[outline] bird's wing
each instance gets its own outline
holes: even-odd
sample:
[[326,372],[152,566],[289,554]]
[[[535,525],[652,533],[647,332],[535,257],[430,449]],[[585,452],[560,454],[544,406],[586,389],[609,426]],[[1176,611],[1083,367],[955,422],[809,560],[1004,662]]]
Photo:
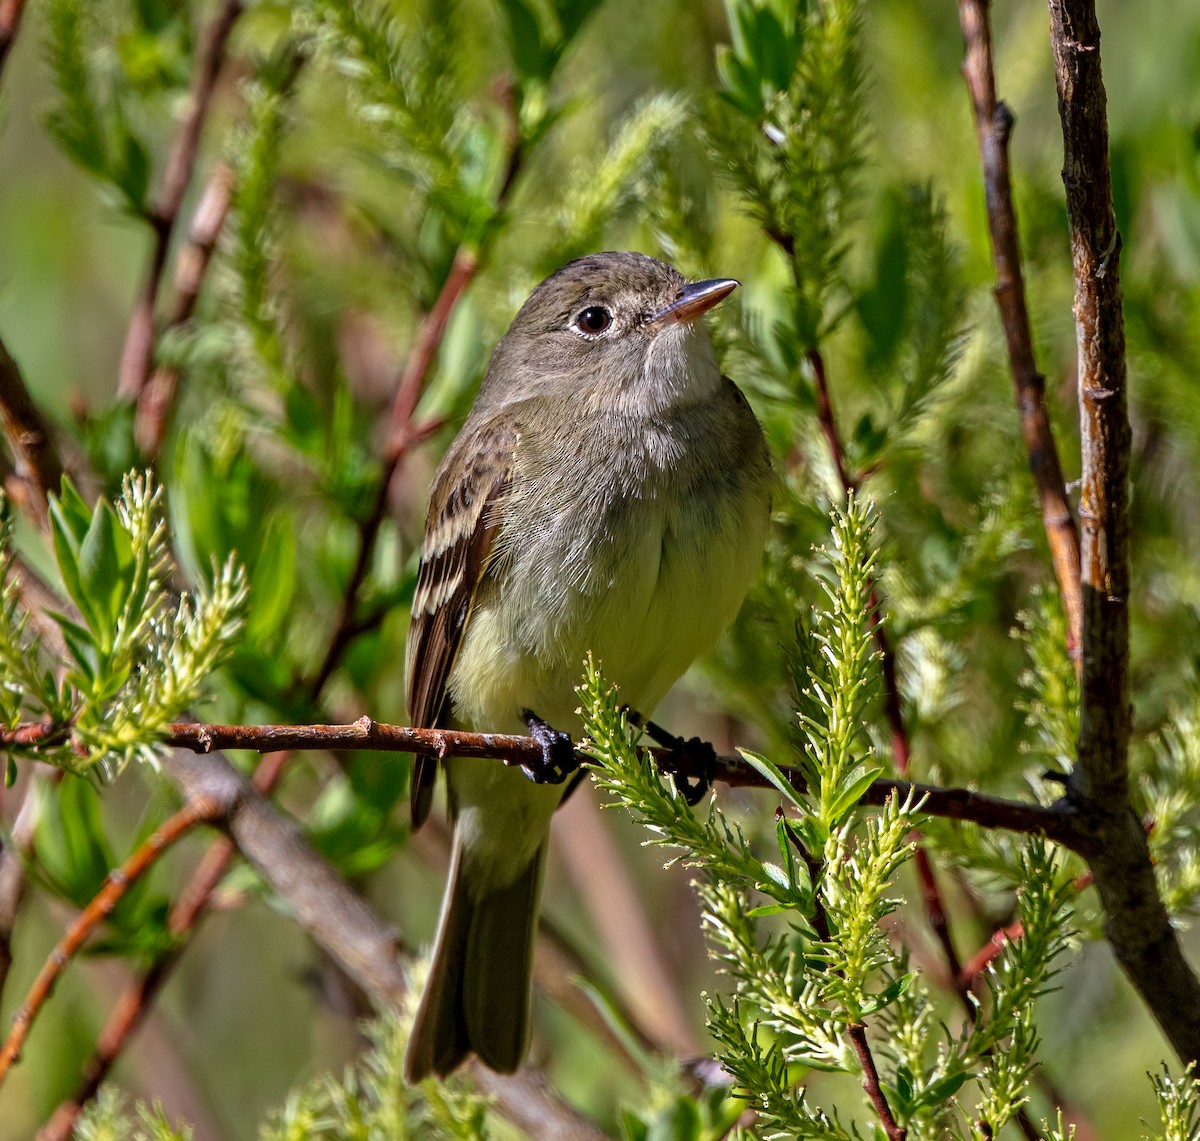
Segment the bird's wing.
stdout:
[[[413,606],[406,657],[407,697],[411,723],[417,727],[437,727],[446,716],[447,682],[465,631],[480,580],[489,564],[502,513],[501,507],[510,487],[518,433],[512,423],[491,423],[457,442],[432,487]],[[437,768],[433,758],[415,757],[410,802],[413,829],[419,828],[429,814]]]

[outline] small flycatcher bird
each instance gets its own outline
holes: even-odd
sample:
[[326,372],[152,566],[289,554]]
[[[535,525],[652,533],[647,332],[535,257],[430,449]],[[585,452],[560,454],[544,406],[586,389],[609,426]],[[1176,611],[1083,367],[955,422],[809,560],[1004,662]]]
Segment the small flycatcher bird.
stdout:
[[[544,766],[530,775],[492,760],[454,758],[445,762],[454,829],[451,862],[430,968],[406,1058],[407,1080],[450,1073],[472,1052],[495,1071],[512,1072],[528,1049],[534,932],[551,818],[568,788],[554,758],[567,730],[578,729],[576,685],[590,650],[626,703],[647,716],[692,662],[711,648],[738,610],[761,558],[775,479],[762,430],[738,387],[721,375],[702,315],[738,287],[733,279],[688,283],[676,270],[644,254],[607,251],[571,262],[534,289],[494,352],[472,410],[436,473],[430,497],[407,651],[408,705],[413,725],[534,734],[543,744]],[[414,828],[428,816],[436,768],[431,759],[417,759],[411,789]]]

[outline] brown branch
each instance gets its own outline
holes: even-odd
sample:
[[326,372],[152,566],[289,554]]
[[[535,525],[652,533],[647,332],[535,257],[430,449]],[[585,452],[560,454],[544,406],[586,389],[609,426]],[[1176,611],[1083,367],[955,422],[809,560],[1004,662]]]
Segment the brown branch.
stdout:
[[1064,144],[1064,180],[1074,269],[1082,465],[1081,496],[1083,611],[1080,739],[1069,794],[1089,826],[1093,841],[1085,852],[1106,914],[1105,934],[1122,967],[1184,1063],[1200,1060],[1200,982],[1185,958],[1158,892],[1144,828],[1133,810],[1129,788],[1128,749],[1130,726],[1129,641],[1130,540],[1129,493],[1130,426],[1127,412],[1125,342],[1119,267],[1120,242],[1112,203],[1105,90],[1101,73],[1100,30],[1092,0],[1049,0],[1050,26]]
[[[219,755],[202,759],[175,752],[163,759],[162,768],[184,794],[185,804],[211,805],[208,822],[221,829],[276,893],[288,901],[299,925],[369,994],[376,1005],[396,1007],[407,990],[407,967],[398,954],[395,934],[307,842],[297,824],[281,815],[252,783]],[[600,1141],[603,1135],[589,1122],[559,1100],[538,1072],[527,1067],[511,1077],[500,1077],[475,1064],[469,1072],[478,1088],[493,1099],[498,1113],[532,1131],[530,1135]],[[189,904],[187,894],[176,906],[181,921],[186,918],[185,908],[198,909],[203,890],[199,870],[192,884],[197,890]],[[216,861],[205,857],[213,886],[222,875]],[[62,1129],[70,1103],[46,1128]],[[45,1137],[62,1137],[70,1134],[50,1132]]]
[[157,199],[147,218],[154,232],[154,246],[148,271],[128,325],[119,368],[118,394],[125,399],[136,399],[149,379],[154,344],[154,315],[171,241],[183,200],[192,177],[203,129],[210,107],[232,29],[243,9],[242,0],[224,0],[209,26],[193,74],[186,112],[168,153]]
[[890,1141],[905,1141],[907,1130],[899,1126],[896,1122],[881,1086],[878,1071],[866,1037],[866,1027],[860,1023],[852,1023],[846,1028],[862,1068],[862,1085],[876,1111],[885,1132]]
[[[220,234],[231,205],[235,174],[228,164],[220,163],[212,172],[192,219],[187,243],[178,254],[175,267],[175,298],[165,331],[179,329],[191,320]],[[158,364],[138,395],[134,432],[137,445],[143,455],[153,457],[160,451],[176,396],[181,371],[174,365]]]
[[13,455],[15,469],[5,488],[18,505],[26,509],[39,525],[45,522],[48,495],[59,490],[63,474],[63,468],[54,445],[49,425],[33,399],[16,362],[9,353],[4,343],[0,340],[0,427]]
[[38,777],[35,773],[27,784],[22,802],[10,829],[7,845],[0,843],[0,997],[3,992],[12,963],[12,941],[18,913],[23,899],[26,882],[25,865],[32,846],[39,814],[39,791],[35,786]]
[[355,617],[359,593],[368,573],[380,529],[387,514],[393,480],[410,450],[432,434],[431,426],[414,427],[412,420],[417,404],[453,311],[479,268],[478,257],[461,246],[434,304],[422,320],[396,391],[388,418],[388,433],[384,448],[384,463],[373,506],[360,527],[358,553],[344,590],[330,641],[319,667],[305,687],[311,697],[319,695],[351,642],[364,631],[364,624]]
[[212,819],[220,806],[212,799],[201,796],[192,800],[168,819],[116,871],[110,872],[103,887],[63,934],[36,977],[21,1005],[13,1016],[11,1030],[0,1051],[0,1085],[13,1064],[18,1060],[32,1023],[50,995],[57,980],[90,935],[111,912],[132,885],[153,866],[166,850],[199,824]]
[[[358,549],[354,565],[343,592],[329,644],[317,670],[303,685],[308,695],[314,698],[319,695],[337,667],[344,653],[353,640],[371,628],[370,622],[356,615],[359,593],[369,570],[379,532],[388,511],[392,481],[410,449],[420,444],[442,425],[440,421],[435,425],[425,425],[411,430],[404,438],[402,445],[386,459],[372,508],[360,526]],[[373,615],[374,622],[380,622],[391,608],[382,608]]]
[[2,72],[9,53],[17,36],[26,0],[0,0],[0,74]]
[[[399,726],[375,721],[366,715],[353,723],[337,725],[226,725],[199,723],[176,723],[169,726],[163,744],[201,754],[230,749],[270,752],[277,750],[332,749],[407,752],[444,759],[453,755],[495,759],[510,765],[537,765],[542,759],[541,745],[531,737]],[[1063,802],[1048,806],[998,797],[963,788],[937,786],[890,778],[878,778],[864,794],[863,804],[881,807],[891,795],[903,799],[911,794],[923,803],[921,811],[926,815],[976,823],[982,827],[1042,836],[1079,852],[1090,846],[1074,808]],[[651,753],[663,771],[692,778],[714,775],[708,768],[713,757],[702,749],[698,752],[652,749]],[[715,779],[732,787],[771,788],[770,782],[739,756],[716,756]],[[0,747],[11,746],[16,733],[36,745],[56,731],[54,727],[39,723],[0,732]],[[799,787],[805,782],[800,769],[783,769],[789,780]],[[591,763],[585,753],[576,753],[579,764]]]
[[818,423],[825,438],[838,481],[844,492],[857,490],[859,479],[850,475],[847,467],[844,450],[832,407],[822,353],[814,347],[806,355],[812,373],[816,414]]
[[963,72],[971,98],[981,156],[989,231],[997,280],[995,295],[1001,318],[1021,428],[1038,497],[1052,562],[1068,620],[1070,653],[1078,660],[1081,637],[1083,606],[1080,582],[1080,546],[1045,400],[1045,379],[1037,370],[1021,265],[1018,233],[1011,186],[1008,146],[1014,119],[1008,107],[997,101],[988,16],[989,0],[959,0],[958,6],[965,47]]

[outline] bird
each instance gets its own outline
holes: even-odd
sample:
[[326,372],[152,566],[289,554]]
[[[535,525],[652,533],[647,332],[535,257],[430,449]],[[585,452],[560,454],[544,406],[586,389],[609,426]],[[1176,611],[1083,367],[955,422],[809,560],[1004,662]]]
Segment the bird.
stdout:
[[[494,350],[473,406],[432,480],[406,652],[409,715],[415,726],[533,734],[542,745],[543,764],[528,773],[487,758],[448,758],[444,764],[453,834],[449,870],[427,976],[404,1061],[408,1083],[451,1073],[471,1054],[497,1073],[515,1072],[528,1052],[533,945],[551,819],[572,784],[564,781],[563,751],[578,725],[576,688],[590,652],[628,706],[648,716],[692,662],[711,649],[740,608],[763,554],[776,478],[762,429],[742,391],[722,374],[702,316],[739,286],[733,278],[689,282],[671,266],[639,252],[601,252],[571,261],[534,288]],[[438,761],[415,757],[411,793],[413,828],[429,815]]]

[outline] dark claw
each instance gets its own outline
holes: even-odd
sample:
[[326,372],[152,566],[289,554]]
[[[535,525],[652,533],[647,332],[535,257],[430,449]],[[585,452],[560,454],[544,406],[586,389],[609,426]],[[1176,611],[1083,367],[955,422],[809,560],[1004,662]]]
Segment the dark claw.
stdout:
[[639,728],[667,753],[660,756],[660,768],[673,776],[688,805],[696,806],[710,790],[717,768],[717,752],[712,744],[697,737],[686,740],[676,736],[655,722],[647,719],[629,705],[622,707],[629,723]]
[[534,764],[523,764],[519,766],[529,779],[539,784],[560,784],[579,769],[579,762],[575,754],[573,742],[568,734],[553,728],[531,711],[525,709],[523,716],[530,734],[540,745],[542,752],[541,760]]
[[669,750],[663,760],[662,767],[674,776],[676,783],[689,807],[697,805],[711,789],[717,766],[717,755],[713,744],[696,737],[686,740],[676,737],[669,743],[663,742]]

